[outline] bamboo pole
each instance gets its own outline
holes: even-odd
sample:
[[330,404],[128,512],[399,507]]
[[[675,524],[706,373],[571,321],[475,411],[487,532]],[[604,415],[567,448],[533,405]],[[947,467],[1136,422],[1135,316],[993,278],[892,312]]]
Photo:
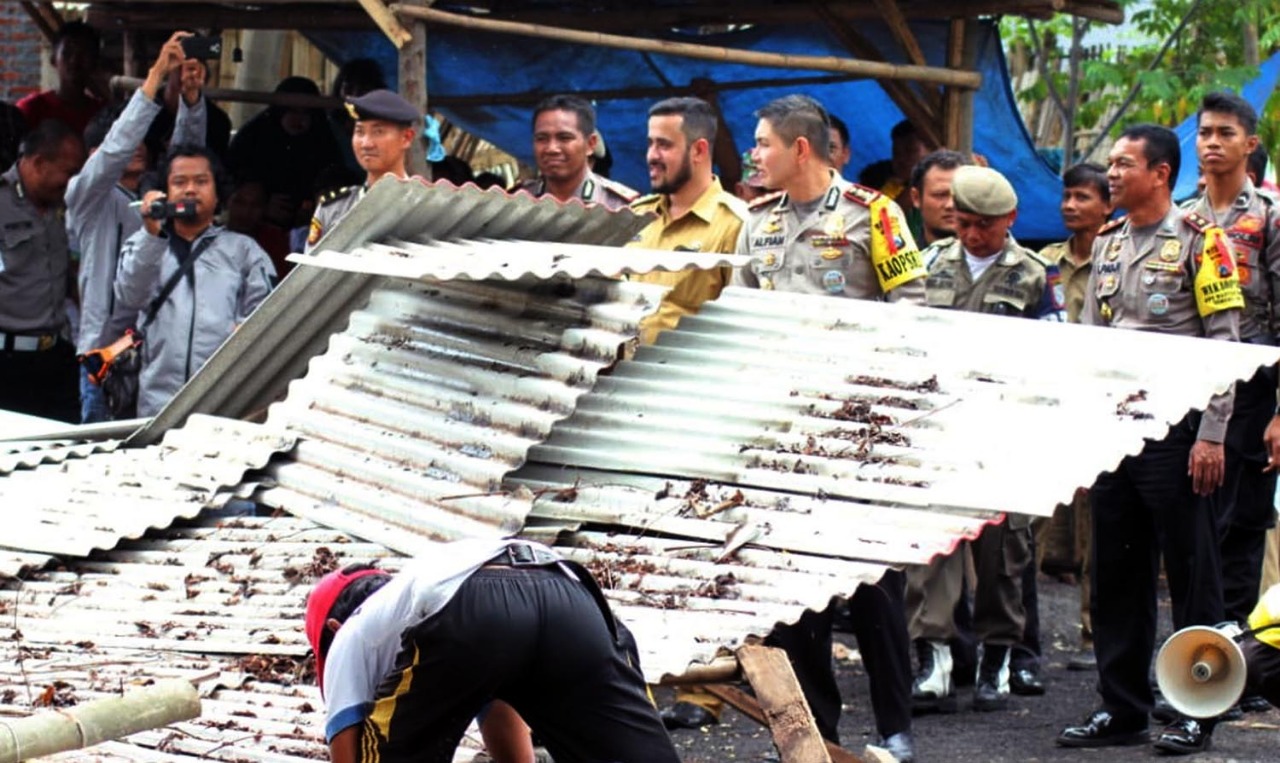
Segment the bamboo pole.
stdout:
[[477,18],[428,8],[394,4],[389,7],[400,16],[446,25],[499,33],[513,34],[604,47],[774,68],[815,70],[859,75],[868,78],[926,82],[973,90],[981,87],[982,77],[978,72],[912,65],[901,65],[870,61],[845,59],[832,56],[810,56],[739,50],[715,46],[637,38],[526,23]]
[[81,749],[143,731],[198,717],[201,711],[200,699],[194,686],[185,680],[171,679],[133,690],[123,696],[100,700],[62,710],[53,711],[15,720],[0,720],[0,763],[12,763],[71,750]]

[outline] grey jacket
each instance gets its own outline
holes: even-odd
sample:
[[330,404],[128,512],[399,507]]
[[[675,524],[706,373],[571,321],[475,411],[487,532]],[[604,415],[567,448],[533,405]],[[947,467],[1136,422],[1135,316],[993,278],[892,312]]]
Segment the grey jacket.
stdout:
[[[138,416],[155,415],[266,297],[276,272],[268,254],[252,239],[213,224],[192,242],[192,251],[200,251],[192,272],[194,278],[183,278],[158,310],[154,321],[145,327],[138,405]],[[130,311],[142,325],[147,309],[180,264],[167,236],[152,236],[143,228],[128,239],[122,249],[120,268],[114,285],[118,309]]]
[[[138,198],[136,194],[118,185],[137,147],[142,143],[153,120],[162,107],[137,90],[97,150],[89,157],[80,173],[71,179],[65,197],[67,208],[67,229],[72,248],[80,253],[78,284],[80,299],[80,321],[76,351],[83,353],[114,341],[132,324],[135,313],[113,315],[114,299],[113,287],[122,243],[141,228],[140,211],[128,206]],[[190,109],[180,97],[173,142],[205,144],[206,108],[203,97]]]

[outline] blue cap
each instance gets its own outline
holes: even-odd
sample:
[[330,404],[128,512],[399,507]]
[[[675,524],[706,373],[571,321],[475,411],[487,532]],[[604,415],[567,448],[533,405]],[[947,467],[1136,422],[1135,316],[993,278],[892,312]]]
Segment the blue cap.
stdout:
[[366,120],[380,120],[407,125],[414,123],[420,116],[417,109],[396,93],[385,89],[377,89],[360,96],[346,99],[346,109],[350,116],[357,121]]

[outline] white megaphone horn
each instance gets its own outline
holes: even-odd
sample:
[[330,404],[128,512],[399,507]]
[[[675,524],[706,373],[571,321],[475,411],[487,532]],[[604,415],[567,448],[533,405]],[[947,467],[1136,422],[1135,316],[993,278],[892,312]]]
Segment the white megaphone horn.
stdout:
[[1156,658],[1156,675],[1159,688],[1164,697],[1176,710],[1192,718],[1212,718],[1224,713],[1236,704],[1243,693],[1246,684],[1247,668],[1243,654],[1236,641],[1244,632],[1234,623],[1223,623],[1216,627],[1191,626],[1178,631],[1165,642]]

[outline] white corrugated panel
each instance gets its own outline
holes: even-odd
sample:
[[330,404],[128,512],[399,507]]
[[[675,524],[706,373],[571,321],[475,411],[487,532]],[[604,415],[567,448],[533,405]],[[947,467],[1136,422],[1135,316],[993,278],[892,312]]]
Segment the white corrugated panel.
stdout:
[[293,446],[293,437],[276,428],[204,416],[193,416],[185,428],[170,431],[160,445],[138,449],[123,449],[9,474],[0,481],[0,505],[5,507],[5,529],[0,546],[16,551],[61,556],[83,556],[95,549],[110,549],[123,538],[139,538],[147,529],[167,526],[180,517],[191,518],[207,507],[220,506],[233,497],[247,470],[263,467],[274,454]]
[[1191,409],[1204,407],[1213,394],[1280,357],[1275,348],[859,301],[729,289],[720,298],[601,379],[570,419],[557,426],[548,442],[531,450],[530,459],[550,464],[703,479],[805,495],[828,495],[892,506],[1014,512],[1041,516],[1142,447],[1144,438],[1159,438]]
[[519,531],[532,504],[527,498],[500,492],[503,476],[524,462],[528,448],[545,437],[554,423],[568,415],[602,370],[611,367],[636,337],[640,320],[655,309],[665,289],[645,284],[593,279],[548,283],[528,279],[520,281],[454,282],[427,285],[397,281],[375,291],[366,307],[351,314],[348,329],[332,338],[327,352],[312,361],[305,376],[291,384],[286,399],[270,408],[268,423],[301,438],[295,451],[269,471],[276,484],[258,496],[264,502],[406,552],[416,551],[421,540],[509,535]]
[[399,240],[368,244],[346,252],[325,251],[308,255],[296,254],[289,257],[292,262],[317,267],[416,280],[517,280],[530,275],[539,279],[601,277],[646,273],[657,270],[670,271],[742,266],[749,258],[734,255],[625,248],[610,246],[515,240],[482,240],[478,241],[432,241],[422,245]]

